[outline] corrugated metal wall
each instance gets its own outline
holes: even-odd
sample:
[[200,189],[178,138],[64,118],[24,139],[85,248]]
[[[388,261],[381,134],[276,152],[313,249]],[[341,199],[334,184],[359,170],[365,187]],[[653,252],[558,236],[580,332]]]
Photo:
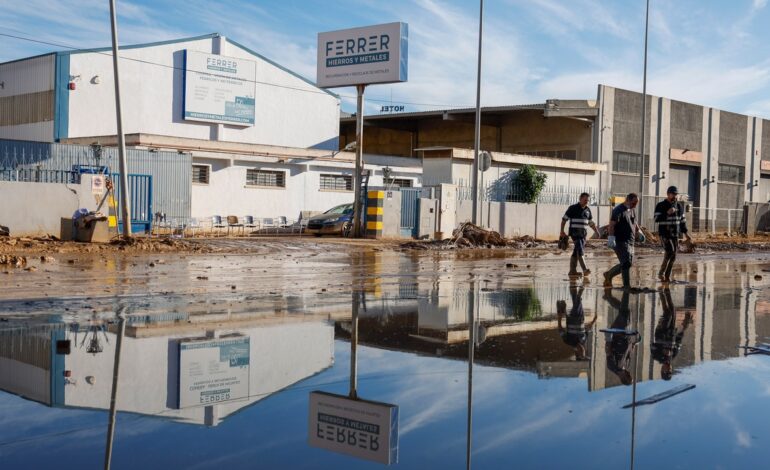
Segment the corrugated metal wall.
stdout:
[[[130,174],[145,174],[153,176],[153,211],[166,213],[168,219],[190,219],[191,207],[192,156],[188,153],[159,152],[135,149],[127,149],[128,170]],[[109,167],[109,171],[117,173],[119,166],[117,148],[102,147],[99,153],[92,146],[5,140],[0,138],[0,169],[13,169],[32,168],[44,170],[71,170],[76,165]]]

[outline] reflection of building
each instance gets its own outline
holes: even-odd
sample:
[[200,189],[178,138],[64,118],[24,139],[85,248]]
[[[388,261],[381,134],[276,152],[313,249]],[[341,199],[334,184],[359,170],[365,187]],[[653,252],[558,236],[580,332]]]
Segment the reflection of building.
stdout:
[[[331,366],[334,360],[333,327],[329,322],[315,320],[262,318],[229,326],[226,321],[190,324],[147,322],[130,317],[122,345],[118,397],[118,411],[158,416],[176,421],[197,424],[215,425],[239,410]],[[59,324],[39,327],[0,331],[0,389],[52,406],[97,409],[109,409],[116,339],[114,328],[97,333],[103,351],[90,354],[86,347],[93,335],[81,346],[85,333],[82,326],[77,334],[71,325]],[[183,339],[226,336],[235,333],[249,338],[249,390],[247,399],[221,402],[214,405],[177,409],[179,390],[179,341]],[[70,354],[57,354],[57,342],[69,340]]]

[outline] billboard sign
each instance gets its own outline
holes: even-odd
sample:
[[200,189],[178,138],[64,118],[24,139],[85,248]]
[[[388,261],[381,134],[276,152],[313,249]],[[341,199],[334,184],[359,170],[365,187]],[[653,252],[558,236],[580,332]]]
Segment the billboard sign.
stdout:
[[202,406],[248,398],[249,394],[250,338],[243,336],[201,340],[192,340],[184,341],[179,344],[179,385],[178,408]]
[[317,86],[324,88],[383,83],[406,82],[408,73],[408,24],[398,22],[329,32],[319,33],[318,38],[317,63]]
[[255,122],[255,98],[256,62],[248,60],[188,50],[185,51],[184,119],[188,120],[248,126],[253,126]]
[[309,409],[308,442],[311,446],[363,459],[385,464],[398,463],[398,406],[394,405],[342,396],[318,391],[310,392]]

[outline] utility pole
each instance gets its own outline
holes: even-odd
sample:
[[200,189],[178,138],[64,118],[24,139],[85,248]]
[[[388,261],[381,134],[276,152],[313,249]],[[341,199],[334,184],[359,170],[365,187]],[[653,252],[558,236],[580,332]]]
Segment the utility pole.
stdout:
[[123,222],[123,235],[126,240],[131,237],[131,213],[127,169],[125,142],[122,123],[122,115],[120,87],[117,22],[117,18],[115,0],[110,0],[111,27],[113,60],[117,129],[117,138],[119,157],[120,187],[120,195],[121,215]]
[[482,44],[483,18],[483,0],[480,0],[479,13],[478,55],[477,68],[476,104],[475,125],[474,148],[474,158],[472,166],[472,185],[473,197],[472,220],[473,224],[479,225],[479,163],[480,141],[481,113],[480,101],[481,85]]
[[357,92],[356,129],[356,150],[355,173],[353,178],[354,190],[354,211],[353,224],[354,222],[353,234],[354,238],[361,238],[361,232],[362,210],[361,190],[363,163],[363,123],[364,93],[366,85],[361,84],[356,86]]
[[642,96],[643,95],[642,108],[640,158],[639,187],[638,219],[640,227],[644,222],[644,206],[643,202],[644,192],[644,178],[645,156],[645,127],[646,111],[647,67],[648,45],[649,6],[649,0],[646,0],[646,16],[645,25],[644,48],[643,86]]

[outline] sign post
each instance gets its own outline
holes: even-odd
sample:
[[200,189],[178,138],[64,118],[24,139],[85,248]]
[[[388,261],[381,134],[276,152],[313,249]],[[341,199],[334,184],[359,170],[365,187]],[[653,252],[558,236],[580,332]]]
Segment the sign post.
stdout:
[[362,206],[361,189],[363,165],[363,134],[364,90],[367,85],[372,84],[394,83],[407,81],[408,69],[408,27],[406,23],[397,22],[322,33],[318,33],[317,66],[317,86],[324,88],[355,86],[357,91],[356,132],[356,158],[353,179],[354,200],[353,233],[356,238],[361,237]]

